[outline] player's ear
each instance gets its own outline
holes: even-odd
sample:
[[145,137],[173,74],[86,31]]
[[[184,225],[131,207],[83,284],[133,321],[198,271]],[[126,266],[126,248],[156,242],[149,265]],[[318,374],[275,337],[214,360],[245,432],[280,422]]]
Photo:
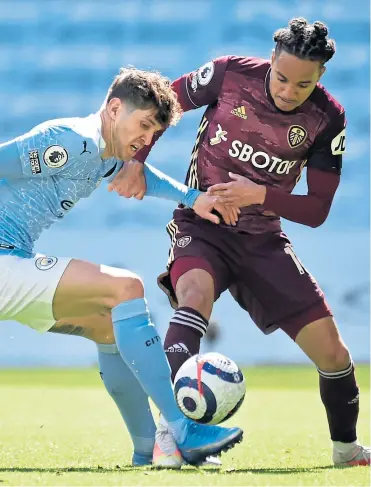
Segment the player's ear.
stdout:
[[109,115],[112,120],[116,120],[118,115],[119,109],[121,105],[121,102],[119,98],[112,98],[109,102],[107,106],[107,111]]
[[320,73],[319,80],[325,72],[326,70],[326,68],[323,64],[320,68]]
[[276,50],[272,49],[271,62],[272,65],[275,59],[275,51]]

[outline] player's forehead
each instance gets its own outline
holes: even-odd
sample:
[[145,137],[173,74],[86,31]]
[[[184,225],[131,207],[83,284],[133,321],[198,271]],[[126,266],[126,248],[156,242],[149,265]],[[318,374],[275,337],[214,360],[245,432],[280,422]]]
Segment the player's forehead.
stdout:
[[273,69],[275,69],[276,73],[281,75],[290,81],[301,83],[307,81],[311,81],[317,77],[320,64],[318,61],[304,60],[299,58],[284,51],[282,51],[275,59]]
[[163,128],[156,118],[158,111],[156,108],[143,109],[137,108],[133,113],[138,120],[145,121],[151,125],[156,131],[161,129]]

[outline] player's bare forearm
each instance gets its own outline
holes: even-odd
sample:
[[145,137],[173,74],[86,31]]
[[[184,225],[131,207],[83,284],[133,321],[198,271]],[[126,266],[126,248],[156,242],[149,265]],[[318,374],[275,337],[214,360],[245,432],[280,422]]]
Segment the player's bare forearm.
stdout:
[[275,187],[262,185],[257,184],[245,177],[231,173],[228,173],[232,180],[230,183],[222,183],[211,186],[208,190],[209,194],[219,197],[221,202],[225,204],[230,204],[241,207],[257,204],[263,205],[266,211],[289,220],[298,223],[313,227],[318,227],[325,221],[329,213],[334,196],[341,177],[337,174],[309,168],[307,173],[308,187],[308,195],[294,195]]
[[108,186],[108,191],[116,191],[121,196],[128,198],[134,197],[139,200],[143,199],[146,192],[146,181],[144,175],[144,167],[142,163],[133,159],[130,161],[126,162],[112,181]]
[[215,196],[218,196],[223,204],[232,205],[241,208],[247,206],[264,203],[266,192],[266,186],[258,184],[245,177],[232,173],[228,173],[232,181],[228,183],[215,184],[208,189],[208,193]]

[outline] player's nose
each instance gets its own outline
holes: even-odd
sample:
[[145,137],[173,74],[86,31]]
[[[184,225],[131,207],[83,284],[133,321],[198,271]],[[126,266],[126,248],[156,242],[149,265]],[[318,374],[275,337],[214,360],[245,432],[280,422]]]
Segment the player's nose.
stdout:
[[283,98],[287,101],[294,101],[296,98],[296,91],[295,87],[289,86],[288,86],[282,91],[281,96]]
[[144,145],[150,145],[151,142],[154,134],[152,131],[148,131],[143,134],[142,139]]
[[149,145],[151,142],[153,135],[152,133],[146,132],[142,134],[141,141],[143,145]]

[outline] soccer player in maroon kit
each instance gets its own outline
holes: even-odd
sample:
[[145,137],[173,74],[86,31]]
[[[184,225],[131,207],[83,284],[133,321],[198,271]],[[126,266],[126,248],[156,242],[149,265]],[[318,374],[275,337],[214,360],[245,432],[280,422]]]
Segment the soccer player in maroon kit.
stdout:
[[[219,196],[223,202],[241,209],[237,223],[215,225],[199,218],[190,209],[178,208],[167,228],[171,238],[171,246],[167,272],[159,277],[159,285],[168,295],[175,311],[166,336],[164,347],[174,376],[189,356],[199,352],[200,342],[206,331],[214,302],[227,288],[240,306],[247,311],[263,333],[268,334],[279,328],[292,338],[318,368],[321,398],[326,410],[333,447],[333,460],[336,465],[370,465],[370,450],[357,441],[356,428],[359,409],[359,391],[350,354],[340,335],[323,293],[315,280],[296,256],[288,239],[281,229],[280,217],[316,228],[326,220],[340,179],[343,154],[345,150],[345,110],[318,82],[325,70],[325,64],[335,53],[335,42],[328,38],[328,28],[321,22],[310,23],[299,17],[274,34],[275,47],[271,61],[249,57],[225,56],[208,63],[196,71],[178,78],[172,85],[184,111],[207,106],[199,127],[186,182],[191,186]],[[124,196],[142,196],[141,169],[137,161],[127,173],[113,183],[113,187]],[[166,426],[161,423],[154,458],[154,464],[177,462],[177,452],[171,450]],[[305,167],[307,171],[307,195],[291,194]],[[128,182],[133,174],[138,174],[137,182],[128,193]],[[150,148],[135,155],[138,161],[144,161]]]

